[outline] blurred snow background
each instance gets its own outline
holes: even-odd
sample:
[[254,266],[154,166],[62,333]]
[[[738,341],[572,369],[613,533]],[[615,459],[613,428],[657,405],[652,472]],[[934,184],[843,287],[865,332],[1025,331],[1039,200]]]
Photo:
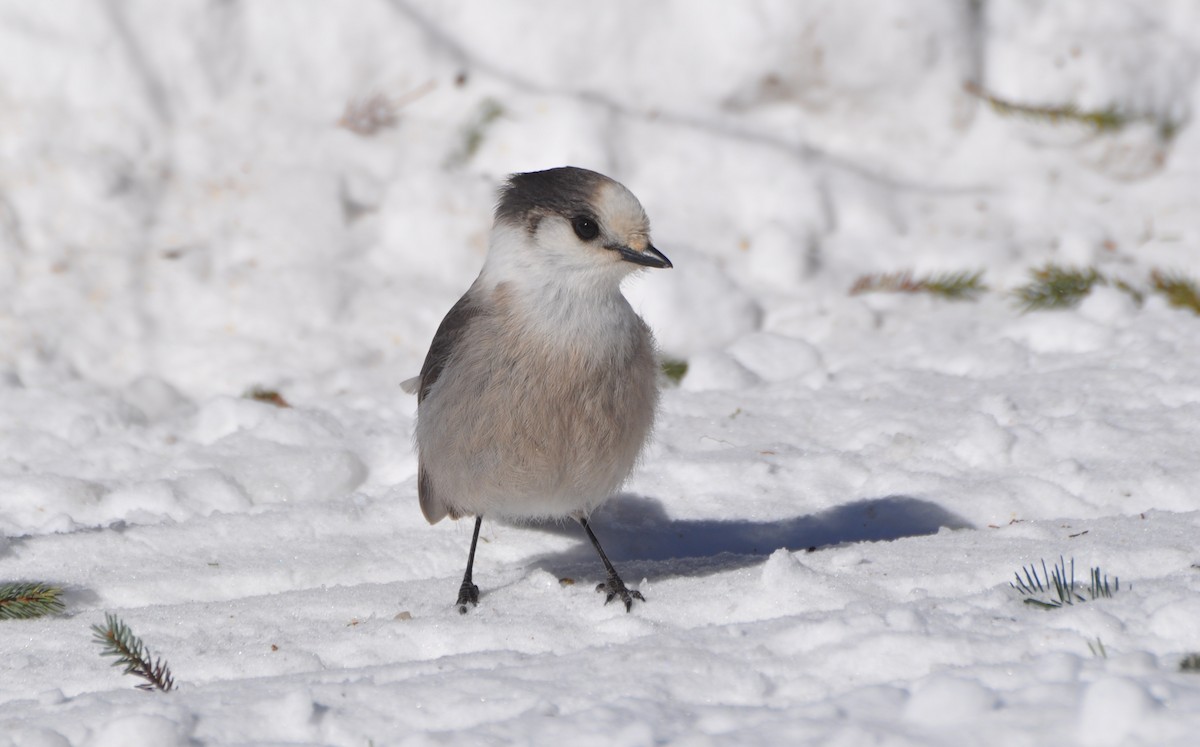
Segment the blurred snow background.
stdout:
[[[1176,672],[1179,656],[1200,646],[1196,620],[1200,398],[1200,320],[1149,292],[1141,305],[1114,287],[1099,288],[1076,310],[1021,314],[1007,292],[1045,262],[1094,267],[1143,291],[1154,267],[1200,275],[1200,6],[1193,2],[919,0],[915,2],[530,2],[80,0],[51,3],[0,2],[0,579],[61,582],[72,592],[67,618],[0,624],[0,744],[415,744],[473,738],[483,743],[992,744],[1185,744],[1200,720],[1200,683]],[[566,164],[604,171],[637,193],[675,270],[640,277],[627,290],[671,357],[688,361],[688,375],[666,394],[657,439],[629,489],[596,517],[602,536],[651,600],[629,617],[587,593],[596,565],[570,528],[491,528],[476,571],[485,596],[478,613],[459,620],[450,606],[469,536],[456,525],[423,526],[416,505],[410,431],[416,404],[397,385],[416,372],[439,319],[474,278],[485,252],[495,188],[506,174]],[[1004,584],[1018,566],[1063,552],[1135,582],[1115,600],[1051,615],[1022,607]],[[173,663],[184,690],[166,699],[135,693],[95,655],[86,627],[114,609]],[[968,304],[915,296],[847,294],[861,274],[982,270],[993,291]],[[1020,105],[1118,113],[1118,129],[997,111],[974,91]],[[282,393],[286,410],[242,397],[255,386]],[[1100,637],[1111,658],[1093,657],[1083,643]]]

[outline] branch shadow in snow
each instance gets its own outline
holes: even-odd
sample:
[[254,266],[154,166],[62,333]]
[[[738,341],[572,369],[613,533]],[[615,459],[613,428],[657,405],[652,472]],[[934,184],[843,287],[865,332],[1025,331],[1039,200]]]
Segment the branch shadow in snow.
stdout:
[[[669,574],[704,575],[758,564],[776,549],[811,550],[849,543],[884,541],[936,534],[941,528],[972,529],[971,523],[931,501],[900,495],[856,501],[814,514],[775,521],[758,522],[745,520],[673,520],[666,516],[661,504],[653,499],[627,494],[616,496],[594,515],[590,522],[611,560],[630,566],[631,576],[642,572],[661,574],[662,566],[641,568],[638,562],[669,563]],[[569,565],[599,562],[582,529],[574,522],[535,524],[531,528],[579,538],[580,544],[564,552],[538,557],[533,563],[550,571]]]

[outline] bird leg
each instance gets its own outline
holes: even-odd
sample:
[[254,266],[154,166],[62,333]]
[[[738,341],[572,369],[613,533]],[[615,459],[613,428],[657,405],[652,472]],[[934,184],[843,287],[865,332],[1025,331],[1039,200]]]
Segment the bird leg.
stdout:
[[473,535],[470,547],[467,566],[456,603],[459,613],[464,615],[467,611],[467,605],[477,606],[479,597],[479,588],[472,581],[472,574],[476,548],[482,521],[482,515],[476,517]]
[[602,592],[606,594],[605,605],[619,597],[626,607],[628,613],[631,609],[634,599],[645,601],[644,596],[637,590],[628,590],[612,564],[607,557],[598,540],[588,524],[586,518],[578,517],[578,521],[583,527],[605,566],[607,573],[607,580],[597,586],[597,592]]

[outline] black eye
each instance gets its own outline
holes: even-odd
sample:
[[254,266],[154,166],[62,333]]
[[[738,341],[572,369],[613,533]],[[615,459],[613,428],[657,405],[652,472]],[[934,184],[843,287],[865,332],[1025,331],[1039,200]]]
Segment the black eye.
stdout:
[[589,241],[597,237],[600,229],[598,223],[594,220],[586,216],[581,215],[572,219],[572,226],[577,236],[584,241]]

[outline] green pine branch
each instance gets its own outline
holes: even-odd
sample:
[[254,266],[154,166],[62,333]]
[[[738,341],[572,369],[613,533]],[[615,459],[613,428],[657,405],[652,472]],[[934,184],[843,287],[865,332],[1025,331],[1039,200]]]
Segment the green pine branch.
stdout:
[[103,646],[104,650],[101,655],[116,657],[113,666],[124,666],[123,673],[146,679],[145,683],[137,685],[138,689],[168,691],[174,689],[174,679],[167,665],[160,657],[156,661],[140,639],[114,614],[106,613],[104,625],[92,625],[93,641]]
[[1181,273],[1172,271],[1165,272],[1156,269],[1151,272],[1150,278],[1153,289],[1165,297],[1169,305],[1179,308],[1190,309],[1193,313],[1200,314],[1200,289],[1195,282]]
[[673,384],[678,385],[682,380],[686,374],[688,369],[688,364],[685,360],[670,358],[663,358],[660,363],[660,369],[666,378]]
[[1060,105],[1033,105],[1014,102],[983,92],[979,88],[981,97],[1001,116],[1020,116],[1056,124],[1073,121],[1091,126],[1099,132],[1113,132],[1127,126],[1133,118],[1121,113],[1113,106],[1100,110],[1085,110],[1072,103]]
[[61,612],[65,608],[61,599],[62,589],[40,583],[20,582],[14,583],[0,584],[0,619],[24,619],[40,617]]
[[1111,598],[1119,589],[1119,579],[1115,578],[1110,586],[1108,576],[1101,574],[1100,568],[1091,568],[1089,572],[1089,583],[1086,589],[1087,597],[1082,593],[1083,587],[1076,585],[1074,558],[1070,563],[1069,576],[1066,562],[1061,558],[1051,571],[1047,569],[1045,562],[1041,560],[1041,575],[1033,564],[1014,574],[1016,583],[1010,582],[1010,586],[1022,594],[1025,603],[1045,609],[1055,609],[1101,598]]
[[982,282],[983,271],[972,272],[966,271],[942,273],[930,276],[916,277],[909,271],[872,274],[860,276],[850,289],[850,295],[874,292],[907,293],[926,293],[950,300],[974,300],[978,295],[987,290],[987,286]]
[[976,83],[970,82],[964,86],[966,91],[986,102],[999,116],[1018,116],[1057,125],[1066,122],[1075,122],[1091,127],[1098,133],[1113,133],[1137,121],[1152,123],[1157,129],[1161,142],[1170,142],[1181,128],[1182,122],[1147,114],[1124,112],[1112,105],[1102,109],[1090,110],[1081,108],[1073,103],[1057,105],[1035,105],[1016,102],[991,94]]
[[[1164,296],[1169,305],[1200,315],[1200,283],[1177,271],[1151,270],[1149,285],[1104,275],[1094,267],[1073,267],[1049,263],[1029,271],[1030,281],[1011,291],[1024,311],[1064,309],[1076,306],[1098,286],[1112,287],[1128,295],[1140,307],[1147,293],[1154,292]],[[849,290],[850,295],[881,292],[894,293],[927,293],[950,300],[973,300],[990,289],[983,281],[983,271],[961,271],[922,276],[916,276],[909,270],[859,275]],[[664,372],[671,378],[675,370],[668,370],[664,363]]]
[[963,271],[955,273],[944,273],[919,281],[924,287],[925,291],[950,300],[972,300],[981,293],[987,290],[987,286],[982,282],[983,271],[969,272]]
[[1105,285],[1108,281],[1094,268],[1072,268],[1049,263],[1030,272],[1031,282],[1017,288],[1014,292],[1025,311],[1068,308],[1074,307],[1089,293],[1095,285]]
[[281,394],[276,390],[256,385],[248,389],[243,395],[244,398],[249,399],[282,408],[292,407]]

